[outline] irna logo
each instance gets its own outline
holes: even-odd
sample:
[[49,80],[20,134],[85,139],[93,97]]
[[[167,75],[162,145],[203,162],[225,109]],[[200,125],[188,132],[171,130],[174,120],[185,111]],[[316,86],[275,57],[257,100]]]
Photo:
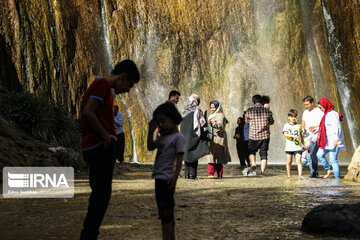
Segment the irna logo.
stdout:
[[45,188],[50,187],[69,187],[69,185],[64,174],[13,174],[9,172],[8,173],[8,186],[12,188],[36,188],[41,187]]

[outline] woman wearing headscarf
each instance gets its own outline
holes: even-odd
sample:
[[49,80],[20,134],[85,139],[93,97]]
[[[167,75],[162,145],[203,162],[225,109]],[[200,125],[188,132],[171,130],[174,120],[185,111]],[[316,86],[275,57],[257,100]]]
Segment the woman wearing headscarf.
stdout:
[[[339,113],[333,110],[334,106],[328,99],[323,98],[318,101],[318,105],[320,109],[325,113],[320,123],[317,141],[319,148],[317,155],[318,158],[327,172],[324,178],[328,178],[333,172],[336,178],[340,178],[340,172],[338,160],[338,155],[339,149],[345,151],[344,136],[340,122],[342,120],[343,116]],[[329,157],[330,165],[325,156],[329,152]]]
[[213,178],[216,170],[218,178],[222,178],[223,174],[223,165],[231,161],[229,152],[228,147],[227,137],[225,127],[228,122],[224,115],[219,101],[215,100],[210,102],[210,114],[208,118],[208,124],[210,124],[212,128],[212,138],[210,142],[210,151],[211,155],[209,156],[208,165],[208,178]]
[[198,160],[202,157],[209,154],[209,149],[205,134],[204,133],[204,128],[207,124],[202,112],[199,106],[200,102],[200,98],[195,93],[188,98],[187,104],[182,112],[183,120],[181,124],[180,131],[185,138],[184,160],[185,164],[185,179],[197,179],[197,174]]

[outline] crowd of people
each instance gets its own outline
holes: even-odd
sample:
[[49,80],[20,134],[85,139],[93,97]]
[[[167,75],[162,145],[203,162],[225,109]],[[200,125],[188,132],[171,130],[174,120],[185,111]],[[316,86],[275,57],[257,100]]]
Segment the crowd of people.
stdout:
[[[159,216],[161,220],[163,239],[175,239],[174,198],[176,183],[181,171],[183,161],[185,165],[185,179],[197,180],[198,159],[205,157],[208,163],[208,178],[223,178],[223,165],[231,161],[228,145],[226,127],[229,122],[224,114],[220,101],[214,100],[209,103],[209,112],[200,110],[200,97],[194,93],[188,98],[186,105],[180,114],[177,105],[181,96],[180,92],[175,90],[170,92],[168,100],[155,109],[152,120],[148,123],[148,132],[147,145],[149,151],[157,150],[152,176],[155,180],[155,193]],[[113,106],[112,88],[116,94],[129,92],[134,85],[139,82],[140,76],[136,64],[130,60],[125,60],[116,65],[109,77],[95,79],[86,92],[81,107],[81,117],[83,129],[82,140],[82,148],[84,160],[89,164],[89,178],[91,190],[87,214],[84,221],[80,239],[97,239],[100,226],[108,205],[111,195],[112,173],[117,158],[119,162],[124,161],[124,152],[125,140],[123,128],[124,122],[124,115],[119,112],[118,106]],[[306,109],[303,114],[301,125],[297,120],[297,110],[291,108],[288,112],[288,122],[284,124],[283,133],[285,140],[285,149],[287,177],[291,177],[291,164],[294,157],[298,167],[298,175],[302,178],[302,167],[308,164],[310,168],[310,177],[318,177],[318,159],[327,171],[324,177],[328,177],[333,173],[336,178],[340,178],[339,164],[337,160],[339,149],[345,150],[344,137],[340,122],[344,116],[334,111],[334,105],[326,98],[320,99],[316,108],[314,99],[310,96],[306,96],[303,100]],[[254,105],[244,111],[243,116],[238,118],[234,136],[236,144],[240,165],[244,167],[243,175],[256,175],[256,155],[259,150],[261,175],[265,175],[267,165],[270,136],[270,126],[274,124],[273,114],[270,109],[270,98],[266,96],[254,95],[252,99]],[[329,153],[329,161],[325,157]]]

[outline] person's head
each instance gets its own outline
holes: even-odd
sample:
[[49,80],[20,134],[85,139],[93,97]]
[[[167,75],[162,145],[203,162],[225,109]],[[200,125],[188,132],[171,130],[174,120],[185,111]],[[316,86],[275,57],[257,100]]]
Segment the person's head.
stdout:
[[210,112],[213,113],[219,108],[220,104],[220,102],[216,100],[214,100],[210,102]]
[[181,95],[179,91],[173,90],[169,93],[169,100],[175,102],[177,104],[179,101],[179,99]]
[[119,107],[116,105],[114,105],[113,110],[114,115],[116,115],[118,113]]
[[254,95],[252,98],[252,100],[254,104],[259,103],[263,102],[262,101],[262,97],[259,95]]
[[263,105],[271,103],[270,102],[270,97],[265,95],[264,95],[260,98],[262,98],[261,102]]
[[155,110],[153,114],[153,119],[156,120],[159,128],[159,133],[162,135],[167,135],[178,129],[177,127],[180,123],[182,120],[182,118],[180,114],[176,108],[175,105],[169,102],[166,102],[166,103],[159,105]]
[[314,109],[315,107],[314,99],[310,96],[309,95],[303,98],[304,107],[306,108],[306,109],[310,111]]
[[186,104],[185,109],[188,108],[194,107],[198,107],[200,104],[200,97],[197,95],[196,94],[192,94],[188,99],[187,102],[187,106]]
[[117,64],[114,68],[111,73],[112,76],[116,76],[114,79],[114,83],[112,87],[114,88],[116,94],[124,93],[129,92],[132,87],[133,87],[135,83],[138,83],[140,79],[140,75],[137,67],[135,63],[131,60],[124,60]]
[[290,123],[295,124],[297,123],[297,110],[293,109],[290,109],[288,113],[288,119]]
[[237,120],[237,124],[240,125],[241,125],[243,118],[241,117],[240,116]]
[[334,105],[326,98],[321,98],[318,102],[318,106],[322,111],[326,113],[334,109]]

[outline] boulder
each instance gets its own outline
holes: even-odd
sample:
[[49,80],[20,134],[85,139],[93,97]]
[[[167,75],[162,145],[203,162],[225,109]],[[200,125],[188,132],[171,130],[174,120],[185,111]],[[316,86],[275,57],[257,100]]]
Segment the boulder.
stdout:
[[303,220],[301,230],[311,233],[331,235],[332,236],[360,237],[360,203],[350,205],[348,204],[332,204],[321,206],[315,207],[307,214]]
[[348,167],[348,172],[344,179],[348,181],[353,181],[360,182],[360,145],[355,151],[351,162]]

